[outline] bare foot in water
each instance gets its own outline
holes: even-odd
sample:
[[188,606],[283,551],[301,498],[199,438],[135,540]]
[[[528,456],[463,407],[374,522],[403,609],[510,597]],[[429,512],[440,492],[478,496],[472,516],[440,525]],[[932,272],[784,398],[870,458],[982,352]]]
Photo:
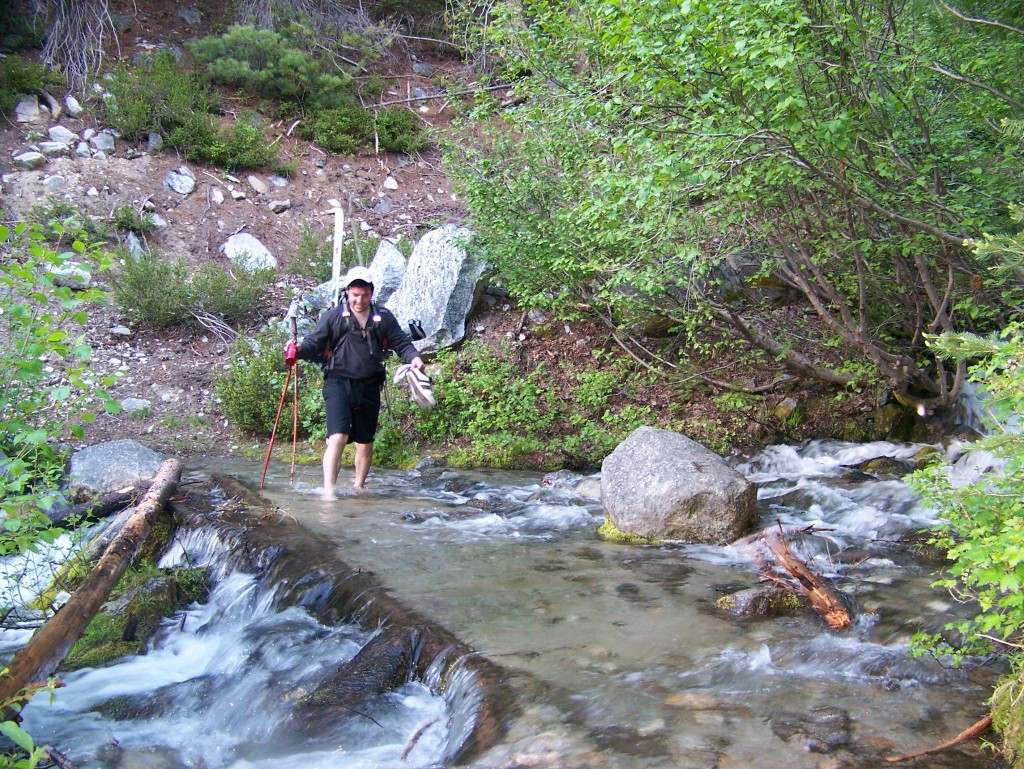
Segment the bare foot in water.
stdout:
[[336,498],[335,493],[333,488],[331,489],[324,489],[321,493],[321,499],[327,501],[333,500]]

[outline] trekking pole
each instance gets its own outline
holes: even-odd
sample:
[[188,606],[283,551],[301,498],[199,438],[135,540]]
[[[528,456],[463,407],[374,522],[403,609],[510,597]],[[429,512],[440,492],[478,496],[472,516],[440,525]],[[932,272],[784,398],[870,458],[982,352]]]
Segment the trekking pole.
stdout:
[[[294,481],[294,471],[296,454],[297,432],[298,408],[298,376],[296,371],[296,375],[293,380],[293,420],[292,449],[290,473],[290,481]],[[293,314],[292,318],[293,334],[293,341],[297,346],[297,319]]]
[[284,401],[288,391],[288,388],[292,373],[292,365],[287,368],[287,373],[278,408],[267,452],[259,489],[262,490],[264,486],[265,478],[277,432]]

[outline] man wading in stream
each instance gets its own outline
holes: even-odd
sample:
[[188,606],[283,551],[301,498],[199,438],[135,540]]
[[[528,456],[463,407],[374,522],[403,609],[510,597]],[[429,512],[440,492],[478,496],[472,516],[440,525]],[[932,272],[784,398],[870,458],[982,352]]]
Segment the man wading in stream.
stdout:
[[364,266],[352,267],[343,279],[345,299],[323,315],[312,332],[297,345],[291,340],[285,348],[285,363],[293,367],[298,359],[322,361],[324,370],[323,394],[326,408],[327,445],[323,460],[323,494],[333,498],[343,450],[350,439],[355,445],[353,488],[362,490],[372,462],[373,442],[378,422],[382,389],[386,376],[384,356],[391,349],[415,369],[422,370],[424,364],[408,335],[402,331],[394,315],[372,303],[374,287],[371,274]]

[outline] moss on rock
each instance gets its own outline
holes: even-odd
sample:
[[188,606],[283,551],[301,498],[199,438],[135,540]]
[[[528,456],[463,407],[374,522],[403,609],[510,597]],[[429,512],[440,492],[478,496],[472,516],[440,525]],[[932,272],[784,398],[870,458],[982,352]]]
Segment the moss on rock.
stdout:
[[991,711],[994,727],[1002,736],[1002,748],[1005,759],[1013,769],[1024,769],[1024,705],[1021,701],[1024,690],[1024,671],[1018,670],[1013,674],[1002,679],[995,690],[991,702]]
[[599,537],[603,540],[625,544],[636,544],[655,545],[660,544],[659,540],[625,532],[619,529],[612,523],[610,519],[606,518],[605,522],[598,528],[597,532]]
[[127,655],[143,653],[150,639],[159,629],[163,620],[193,602],[206,599],[209,589],[209,574],[203,569],[177,569],[169,573],[152,570],[129,574],[119,587],[120,593],[109,601],[91,622],[83,635],[70,649],[61,666],[63,670],[101,666]]

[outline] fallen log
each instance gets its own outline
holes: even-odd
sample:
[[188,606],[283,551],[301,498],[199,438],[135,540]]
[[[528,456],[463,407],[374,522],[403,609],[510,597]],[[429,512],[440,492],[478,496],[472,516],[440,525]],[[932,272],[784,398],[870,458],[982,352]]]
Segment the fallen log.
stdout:
[[753,545],[764,545],[754,548],[754,555],[760,567],[763,580],[806,598],[815,612],[819,614],[832,629],[843,630],[851,624],[851,618],[838,593],[791,552],[781,522],[777,520],[778,532],[765,531],[756,536],[743,539],[737,545],[747,548]]
[[280,606],[299,605],[326,625],[353,622],[377,634],[356,657],[341,665],[325,682],[296,700],[296,716],[287,722],[282,733],[309,732],[314,721],[329,730],[330,720],[353,715],[367,717],[360,709],[372,697],[392,690],[408,680],[424,681],[441,691],[453,710],[463,698],[471,699],[474,716],[445,751],[444,766],[463,762],[494,744],[502,733],[513,702],[505,671],[438,624],[433,622],[393,597],[374,573],[353,567],[338,558],[338,546],[312,534],[278,511],[263,496],[233,479],[213,472],[210,479],[228,495],[229,503],[210,513],[176,502],[173,510],[182,528],[213,528],[232,549],[233,554],[261,573],[261,580],[277,585],[276,598]]
[[81,635],[107,599],[109,594],[144,542],[159,514],[175,489],[181,473],[181,461],[173,457],[164,462],[147,492],[122,530],[110,544],[79,587],[67,602],[12,659],[5,674],[0,677],[0,702],[9,702],[22,690],[33,682],[48,678],[52,674],[71,646]]
[[61,525],[73,520],[85,518],[94,519],[104,518],[114,512],[137,503],[141,494],[149,488],[150,482],[143,482],[137,485],[95,496],[73,505],[54,520],[55,524]]

